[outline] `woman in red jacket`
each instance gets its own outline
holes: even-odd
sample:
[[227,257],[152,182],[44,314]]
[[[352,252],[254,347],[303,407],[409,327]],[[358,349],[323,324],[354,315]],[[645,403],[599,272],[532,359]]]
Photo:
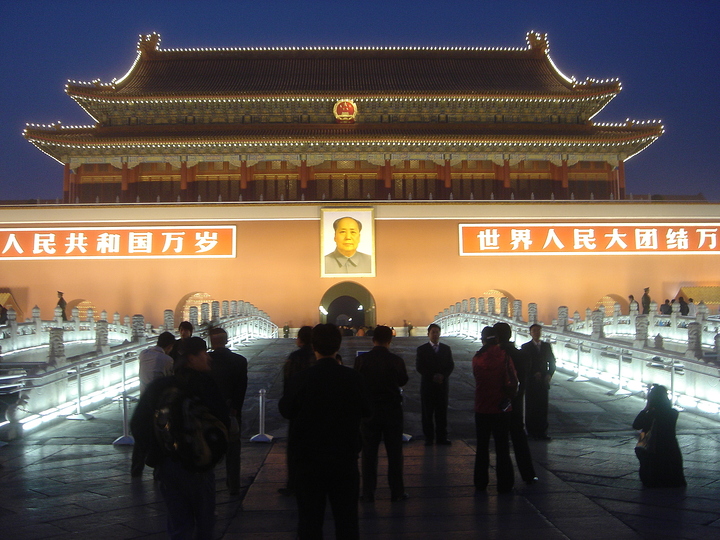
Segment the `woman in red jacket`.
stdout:
[[489,481],[488,473],[489,463],[489,442],[491,433],[494,440],[497,459],[497,493],[511,493],[514,483],[514,473],[509,450],[510,413],[511,409],[510,400],[517,391],[518,379],[511,359],[498,344],[492,327],[485,327],[482,332],[483,347],[473,356],[472,365],[476,383],[475,398],[475,417],[477,440],[476,458],[474,472],[474,484],[477,490],[485,490]]

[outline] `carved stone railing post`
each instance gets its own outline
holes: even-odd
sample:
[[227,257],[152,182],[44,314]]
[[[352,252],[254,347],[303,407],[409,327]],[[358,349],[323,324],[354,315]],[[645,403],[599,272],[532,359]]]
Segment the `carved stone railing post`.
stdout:
[[174,311],[170,309],[164,310],[164,315],[163,319],[164,323],[164,331],[173,332],[175,327],[174,318]]
[[197,306],[191,306],[189,310],[190,321],[189,322],[194,326],[192,327],[197,327],[199,324],[198,318],[199,312]]
[[528,325],[537,324],[538,322],[538,307],[536,303],[528,303]]
[[463,299],[461,305],[462,313],[467,313],[468,311],[468,301],[467,299]]
[[650,302],[648,317],[648,323],[649,327],[654,328],[655,324],[655,319],[657,315],[658,311],[657,310],[657,302],[653,301]]
[[472,313],[476,313],[476,299],[475,297],[471,297],[469,300],[469,312]]
[[222,303],[221,314],[223,318],[225,318],[229,317],[230,312],[229,305],[229,301],[225,300]]
[[238,303],[236,300],[232,300],[231,302],[230,300],[230,317],[236,317],[238,314]]
[[492,315],[496,315],[495,302],[495,298],[493,297],[488,297],[487,300],[487,310],[488,314]]
[[477,302],[478,302],[478,306],[477,310],[479,314],[484,314],[486,313],[486,309],[485,298],[483,297],[478,297]]
[[95,324],[96,340],[95,344],[97,352],[104,353],[109,352],[109,331],[108,322],[105,320],[100,320]]
[[601,310],[596,310],[591,313],[592,333],[592,339],[600,339],[604,338],[604,312]]
[[49,347],[48,364],[54,367],[64,364],[66,360],[64,344],[64,330],[61,326],[60,328],[50,328],[49,333]]
[[144,339],[145,335],[145,325],[144,316],[140,314],[135,314],[132,318],[132,335],[131,342],[139,342]]
[[702,333],[702,325],[697,322],[690,322],[687,327],[688,333],[688,348],[685,354],[685,358],[691,358],[702,359],[703,356],[701,339]]
[[513,320],[518,321],[518,322],[522,321],[522,301],[520,300],[514,300],[512,306],[513,304]]
[[501,316],[505,317],[509,317],[509,301],[507,297],[504,296],[500,298],[500,312]]
[[220,317],[220,305],[219,301],[215,300],[211,302],[211,320],[215,321],[219,319]]
[[557,327],[559,331],[566,331],[567,329],[569,313],[569,308],[566,306],[559,306],[558,310]]
[[664,340],[662,335],[658,334],[654,337],[654,348],[662,350],[663,348],[664,350]]
[[62,314],[62,309],[58,306],[56,306],[54,310],[54,321],[57,326],[62,327],[63,323]]
[[613,332],[617,333],[619,330],[620,319],[621,313],[621,307],[619,303],[615,302],[613,306],[612,322],[613,328]]
[[71,311],[71,319],[75,331],[79,331],[80,329],[80,323],[79,310],[77,307],[73,307]]
[[649,319],[647,315],[638,315],[635,319],[635,334],[634,347],[638,348],[642,348],[646,347],[648,338]]
[[697,311],[696,322],[703,322],[707,320],[709,313],[709,309],[707,305],[702,301],[697,305]]

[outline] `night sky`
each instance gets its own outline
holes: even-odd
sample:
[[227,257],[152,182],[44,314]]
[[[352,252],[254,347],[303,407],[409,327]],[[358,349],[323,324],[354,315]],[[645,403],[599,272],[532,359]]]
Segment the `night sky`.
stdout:
[[551,58],[563,73],[581,80],[619,78],[624,90],[594,119],[599,122],[662,119],[667,133],[626,165],[627,192],[635,194],[695,195],[702,192],[709,201],[720,201],[720,172],[716,164],[720,142],[720,85],[720,3],[715,0],[653,1],[494,1],[376,0],[336,2],[312,0],[264,1],[168,1],[0,0],[0,153],[0,200],[62,197],[62,166],[32,146],[21,136],[25,123],[87,125],[93,121],[64,91],[66,80],[109,82],[126,74],[135,58],[138,34],[161,33],[163,48],[283,46],[421,46],[526,47],[525,34],[531,30],[548,34]]

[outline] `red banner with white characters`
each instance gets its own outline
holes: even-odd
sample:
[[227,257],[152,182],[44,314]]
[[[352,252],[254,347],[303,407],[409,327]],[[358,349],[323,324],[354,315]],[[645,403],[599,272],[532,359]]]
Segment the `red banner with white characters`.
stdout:
[[720,222],[708,223],[566,223],[549,224],[523,223],[506,224],[488,223],[459,224],[459,251],[461,256],[500,255],[571,255],[674,254],[678,253],[699,254],[720,254]]
[[85,259],[200,258],[234,258],[236,254],[235,246],[236,226],[220,226],[198,227],[194,226],[172,227],[139,227],[84,227],[62,228],[0,228],[0,260]]

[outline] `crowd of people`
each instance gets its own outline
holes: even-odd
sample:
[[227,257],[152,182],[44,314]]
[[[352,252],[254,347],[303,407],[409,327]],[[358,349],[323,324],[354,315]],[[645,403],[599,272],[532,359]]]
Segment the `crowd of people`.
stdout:
[[[408,499],[403,476],[403,386],[410,380],[404,360],[390,350],[395,332],[384,324],[373,328],[372,349],[355,356],[351,365],[345,365],[339,354],[343,336],[340,328],[331,324],[301,327],[297,335],[296,346],[283,365],[283,395],[278,404],[281,415],[289,420],[287,452],[287,483],[279,492],[297,498],[299,538],[321,538],[327,501],[331,506],[337,538],[359,538],[358,502],[374,504],[377,485],[379,445],[383,442],[388,459],[387,479],[392,502]],[[241,412],[247,386],[247,359],[227,349],[228,335],[222,328],[210,328],[211,352],[204,339],[192,336],[192,324],[183,321],[177,341],[169,331],[159,335],[157,344],[140,355],[141,395],[130,425],[136,440],[130,475],[141,477],[144,464],[152,467],[168,509],[167,528],[171,538],[213,538],[215,495],[214,467],[225,457],[229,493],[238,494],[240,486],[240,438]],[[506,322],[482,330],[482,347],[471,360],[476,389],[474,406],[477,446],[473,478],[476,491],[485,491],[489,485],[490,437],[494,439],[498,494],[512,493],[515,479],[510,447],[521,479],[529,485],[538,482],[527,437],[548,442],[548,405],[550,384],[556,367],[551,345],[542,339],[542,327],[534,323],[529,329],[531,339],[518,349],[511,340],[512,330]],[[649,394],[647,407],[636,417],[633,427],[645,434],[637,449],[642,484],[649,487],[676,487],[685,485],[680,450],[675,436],[676,410],[671,407],[665,387],[655,386]],[[422,427],[425,445],[451,445],[447,421],[449,379],[455,367],[451,347],[440,341],[441,327],[432,323],[428,328],[428,341],[416,349],[415,368],[419,374]]]

